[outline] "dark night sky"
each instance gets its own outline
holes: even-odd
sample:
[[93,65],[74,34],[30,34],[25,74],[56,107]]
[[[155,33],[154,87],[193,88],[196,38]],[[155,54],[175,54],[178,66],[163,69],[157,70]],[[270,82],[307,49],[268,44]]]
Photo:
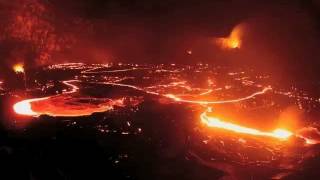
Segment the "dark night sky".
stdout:
[[[252,34],[265,33],[265,36],[273,36],[290,39],[291,44],[294,40],[291,39],[297,37],[298,44],[305,43],[300,41],[304,35],[307,39],[310,33],[318,39],[318,34],[314,32],[319,30],[316,23],[318,18],[316,1],[300,0],[264,1],[242,0],[194,1],[177,1],[169,0],[165,1],[143,0],[120,1],[114,0],[73,1],[59,0],[51,0],[52,4],[58,8],[59,13],[69,16],[79,16],[93,21],[91,22],[103,21],[108,24],[107,31],[97,30],[98,41],[102,41],[102,44],[109,44],[114,50],[121,54],[132,54],[131,58],[124,56],[124,59],[148,59],[148,57],[161,61],[167,57],[176,57],[172,54],[190,46],[194,46],[195,42],[204,41],[205,38],[224,36],[228,35],[234,26],[240,23],[249,22],[253,25],[249,28],[256,30]],[[255,37],[250,37],[251,33],[248,38],[251,38],[262,43],[272,43],[270,42],[261,42],[259,38]],[[137,48],[136,52],[131,52],[131,49]],[[166,56],[162,59],[160,58],[161,54]],[[262,41],[267,38],[261,37]],[[203,42],[204,47],[207,44]],[[289,29],[286,31],[282,29]]]
[[[242,0],[180,1],[168,0],[164,1],[148,0],[76,0],[48,0],[43,2],[52,9],[56,19],[59,23],[67,24],[59,31],[67,31],[75,34],[76,42],[70,49],[54,55],[50,63],[67,61],[104,62],[112,61],[141,62],[155,63],[164,62],[190,63],[205,62],[214,64],[225,63],[231,65],[258,66],[267,70],[286,71],[302,67],[312,71],[319,65],[319,19],[320,0],[314,0]],[[243,40],[243,48],[236,52],[224,52],[212,44],[212,38],[227,36],[235,26],[241,23],[247,23],[248,29]],[[89,28],[68,23],[75,19],[81,19],[87,22]],[[0,4],[7,5],[11,3],[5,0],[0,0]],[[192,56],[187,55],[186,50],[193,50]]]

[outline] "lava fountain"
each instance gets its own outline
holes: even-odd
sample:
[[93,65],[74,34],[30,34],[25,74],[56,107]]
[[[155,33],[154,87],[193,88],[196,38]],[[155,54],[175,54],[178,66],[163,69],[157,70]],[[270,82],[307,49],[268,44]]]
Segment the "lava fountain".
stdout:
[[25,69],[24,71],[24,65],[21,63],[17,63],[19,64],[15,64],[13,67],[13,70],[17,73],[24,73]]
[[241,48],[242,44],[242,38],[244,33],[244,29],[245,25],[243,24],[239,24],[233,29],[228,37],[217,38],[215,42],[216,42],[217,45],[223,49],[237,49]]

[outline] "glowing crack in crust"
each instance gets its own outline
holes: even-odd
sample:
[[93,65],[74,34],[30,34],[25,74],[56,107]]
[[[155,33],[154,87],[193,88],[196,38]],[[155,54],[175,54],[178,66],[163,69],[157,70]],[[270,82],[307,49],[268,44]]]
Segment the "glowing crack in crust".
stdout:
[[[70,80],[68,81],[63,81],[62,83],[69,87],[70,90],[65,91],[61,94],[47,97],[24,100],[15,104],[14,106],[14,110],[17,114],[29,116],[38,116],[46,114],[52,116],[78,116],[89,115],[95,112],[100,112],[104,110],[106,111],[110,108],[103,102],[95,107],[89,106],[92,110],[85,110],[85,108],[81,110],[77,109],[76,105],[74,106],[67,105],[62,103],[58,103],[59,98],[62,102],[64,98],[65,99],[72,100],[71,98],[67,98],[64,96],[74,94],[79,91],[79,87],[73,83],[82,82],[78,80]],[[161,87],[167,88],[172,87],[179,87],[187,90],[188,91],[198,90],[202,90],[198,96],[202,96],[207,95],[214,91],[211,89],[207,89],[193,88],[187,85],[186,86],[186,81],[170,82],[172,83],[153,86],[145,87],[144,88],[128,84],[125,84],[107,81],[108,82],[91,82],[95,84],[100,84],[116,86],[129,88],[153,95],[162,96],[178,102],[200,104],[217,104],[238,102],[250,99],[255,97],[255,96],[263,94],[269,90],[271,90],[271,87],[267,87],[262,90],[251,95],[246,97],[232,100],[216,101],[200,101],[184,99],[177,95],[171,94],[162,94],[155,90]],[[47,108],[39,108],[36,110],[34,106],[36,104],[42,104],[42,106],[50,106],[50,102],[55,104],[55,105],[51,110]],[[101,68],[93,67],[88,69],[81,71],[82,74],[91,73],[96,70]],[[133,69],[128,69],[108,71],[97,71],[100,72],[123,72],[135,70],[140,68],[131,68]],[[73,68],[79,69],[78,65],[81,66],[84,64],[71,64]],[[59,110],[66,113],[61,114],[56,110],[59,109],[58,104],[64,107]],[[70,111],[65,110],[64,108],[72,108]],[[78,103],[79,107],[83,107],[83,105]],[[146,69],[145,67],[140,69]],[[63,65],[62,67],[67,66]],[[108,104],[112,105],[113,103]],[[85,113],[81,112],[85,111]]]
[[[81,80],[70,80],[61,82],[69,88],[60,94],[41,98],[27,99],[16,103],[13,107],[14,111],[18,114],[28,116],[34,116],[36,117],[41,115],[73,117],[90,115],[96,112],[104,112],[113,109],[114,106],[125,106],[124,98],[113,99],[105,98],[82,97],[76,94],[80,88],[74,83],[81,83]],[[255,88],[261,88],[261,90],[244,97],[224,100],[206,100],[206,97],[210,97],[210,94],[222,88],[214,87],[212,82],[208,81],[209,88],[194,88],[187,84],[189,82],[179,79],[166,83],[162,83],[145,87],[141,87],[121,82],[132,79],[129,77],[121,78],[119,77],[111,78],[106,77],[99,81],[93,80],[87,80],[83,82],[85,83],[100,84],[118,87],[122,87],[140,91],[144,93],[166,98],[175,102],[201,105],[207,108],[211,105],[217,104],[236,103],[252,99],[256,97],[264,94],[272,90],[271,86],[264,87],[258,83]],[[289,137],[294,136],[304,139],[307,144],[316,144],[320,141],[313,138],[308,138],[302,133],[298,131],[294,133],[284,129],[276,129],[271,132],[266,132],[232,123],[213,117],[208,116],[206,111],[200,115],[201,122],[211,128],[220,128],[237,133],[241,133],[256,136],[264,136],[271,137],[282,140],[287,140]],[[85,74],[114,73],[120,73],[144,69],[153,69],[151,68],[143,68],[137,67],[106,71],[102,69],[111,67],[108,65],[94,66],[96,65],[87,66],[84,64],[77,64],[72,64],[53,65],[52,68],[57,68],[66,69],[71,68],[81,70],[82,78],[91,78]],[[185,93],[178,94],[170,92],[170,89],[178,90]],[[276,90],[272,92],[279,94]],[[167,71],[170,73],[171,69]]]
[[[206,105],[213,104],[219,104],[230,103],[234,103],[243,101],[251,99],[258,95],[261,95],[272,89],[271,87],[267,87],[260,91],[252,94],[252,95],[245,97],[237,99],[226,100],[216,101],[205,101],[189,100],[183,99],[173,94],[169,94],[163,95],[166,97],[174,100],[174,101],[187,103],[202,104]],[[202,95],[203,95],[203,93],[199,94]],[[206,91],[205,93],[207,93]]]

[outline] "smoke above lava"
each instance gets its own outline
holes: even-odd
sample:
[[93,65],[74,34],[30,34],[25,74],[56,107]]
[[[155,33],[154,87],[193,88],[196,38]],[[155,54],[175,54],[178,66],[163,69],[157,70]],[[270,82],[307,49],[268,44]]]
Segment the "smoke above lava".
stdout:
[[242,40],[246,30],[247,25],[245,23],[241,23],[233,28],[229,36],[228,37],[216,38],[215,41],[218,46],[223,49],[240,49],[242,44]]
[[[27,68],[36,65],[54,64],[68,62],[103,63],[114,61],[158,63],[176,62],[187,63],[207,62],[214,64],[223,64],[259,67],[263,70],[280,72],[297,70],[301,66],[312,68],[319,54],[316,49],[319,45],[316,22],[317,18],[314,11],[318,6],[312,1],[303,4],[298,0],[288,4],[275,1],[262,2],[244,1],[238,0],[230,2],[205,2],[196,7],[192,1],[187,3],[146,1],[121,3],[113,0],[103,1],[66,1],[14,0],[12,1],[0,1],[2,7],[0,37],[0,54],[2,61],[2,71],[9,69],[15,64],[24,63]],[[227,48],[239,50],[235,52],[223,51]],[[212,42],[212,38],[219,44],[218,49]]]

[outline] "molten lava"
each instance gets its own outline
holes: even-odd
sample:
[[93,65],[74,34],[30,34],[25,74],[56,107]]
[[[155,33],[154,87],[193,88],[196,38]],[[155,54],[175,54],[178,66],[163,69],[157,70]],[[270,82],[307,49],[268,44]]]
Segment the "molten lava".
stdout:
[[[176,95],[172,94],[165,94],[164,96],[178,102],[190,103],[195,104],[209,105],[210,104],[217,104],[234,103],[239,102],[251,99],[258,95],[261,95],[273,89],[270,87],[265,87],[263,90],[256,92],[248,96],[242,98],[226,100],[215,101],[211,101],[193,100],[183,99]],[[207,92],[201,93],[198,95],[204,95],[208,94],[208,92],[212,93],[212,90],[208,90]]]
[[[73,117],[90,115],[96,112],[103,112],[111,110],[114,106],[118,106],[122,107],[126,104],[123,100],[132,98],[123,97],[115,99],[103,98],[96,98],[79,94],[80,87],[75,83],[85,83],[90,84],[111,86],[114,88],[129,89],[147,94],[165,98],[173,102],[186,103],[197,105],[210,109],[214,104],[237,103],[249,100],[254,99],[258,96],[263,95],[272,90],[271,86],[263,86],[258,84],[254,87],[263,89],[246,96],[232,99],[220,100],[210,100],[213,93],[223,88],[214,88],[213,82],[209,79],[207,88],[192,87],[186,80],[175,78],[174,81],[170,81],[163,83],[157,83],[150,86],[138,86],[124,82],[135,77],[104,77],[98,81],[93,81],[89,78],[88,74],[92,75],[102,73],[120,73],[130,71],[148,70],[151,68],[144,68],[136,67],[119,69],[105,70],[106,66],[86,66],[83,64],[65,64],[52,66],[52,68],[65,68],[69,66],[73,69],[82,69],[81,74],[83,79],[76,79],[61,82],[69,88],[60,94],[41,98],[27,99],[17,103],[12,107],[17,114],[28,116],[34,116],[36,117],[41,115]],[[200,116],[201,122],[210,127],[223,129],[231,132],[257,136],[270,137],[282,140],[286,140],[292,136],[294,136],[305,140],[306,144],[319,144],[320,134],[316,129],[308,130],[291,132],[285,129],[276,129],[270,132],[267,132],[233,123],[225,121],[216,117],[208,116],[208,110],[203,112]],[[156,69],[155,73],[163,72],[166,73],[175,73],[180,72],[177,70]],[[18,63],[15,67],[16,72],[23,72],[23,65]],[[133,102],[130,100],[130,104],[140,104]],[[230,73],[228,74],[233,76],[237,73]]]
[[66,86],[70,87],[69,91],[65,91],[64,93],[58,95],[50,96],[42,98],[29,99],[21,101],[17,103],[13,106],[14,111],[18,114],[26,116],[32,116],[36,117],[42,115],[47,115],[55,117],[59,116],[64,117],[72,117],[85,116],[90,115],[96,112],[104,112],[113,109],[114,106],[123,106],[123,99],[117,99],[115,100],[104,98],[99,99],[86,97],[79,98],[70,96],[70,94],[76,93],[79,89],[79,87],[71,83],[74,82],[79,82],[76,80],[72,80],[68,81],[62,81]]
[[19,102],[15,104],[14,104],[13,108],[16,113],[21,115],[32,116],[39,116],[39,113],[35,112],[32,110],[32,106],[31,103],[36,101],[40,101],[48,99],[48,97],[44,98],[40,98],[24,100]]
[[28,116],[32,116],[36,117],[42,115],[46,115],[54,117],[72,117],[87,116],[92,114],[96,112],[103,112],[111,110],[115,106],[123,106],[123,99],[118,99],[114,100],[103,98],[99,99],[91,98],[79,98],[66,95],[58,95],[60,96],[55,96],[37,99],[28,100],[22,101],[14,105],[14,109],[17,114]]
[[24,65],[20,63],[17,64],[16,63],[13,67],[13,70],[17,73],[24,73]]
[[226,122],[218,118],[208,116],[206,112],[205,112],[200,115],[201,121],[209,127],[212,127],[219,128],[231,131],[238,133],[240,133],[258,136],[264,136],[276,138],[283,140],[285,140],[289,138],[289,137],[293,135],[293,133],[287,130],[283,129],[277,129],[271,132],[264,132],[256,129],[245,127],[235,124],[228,122]]

